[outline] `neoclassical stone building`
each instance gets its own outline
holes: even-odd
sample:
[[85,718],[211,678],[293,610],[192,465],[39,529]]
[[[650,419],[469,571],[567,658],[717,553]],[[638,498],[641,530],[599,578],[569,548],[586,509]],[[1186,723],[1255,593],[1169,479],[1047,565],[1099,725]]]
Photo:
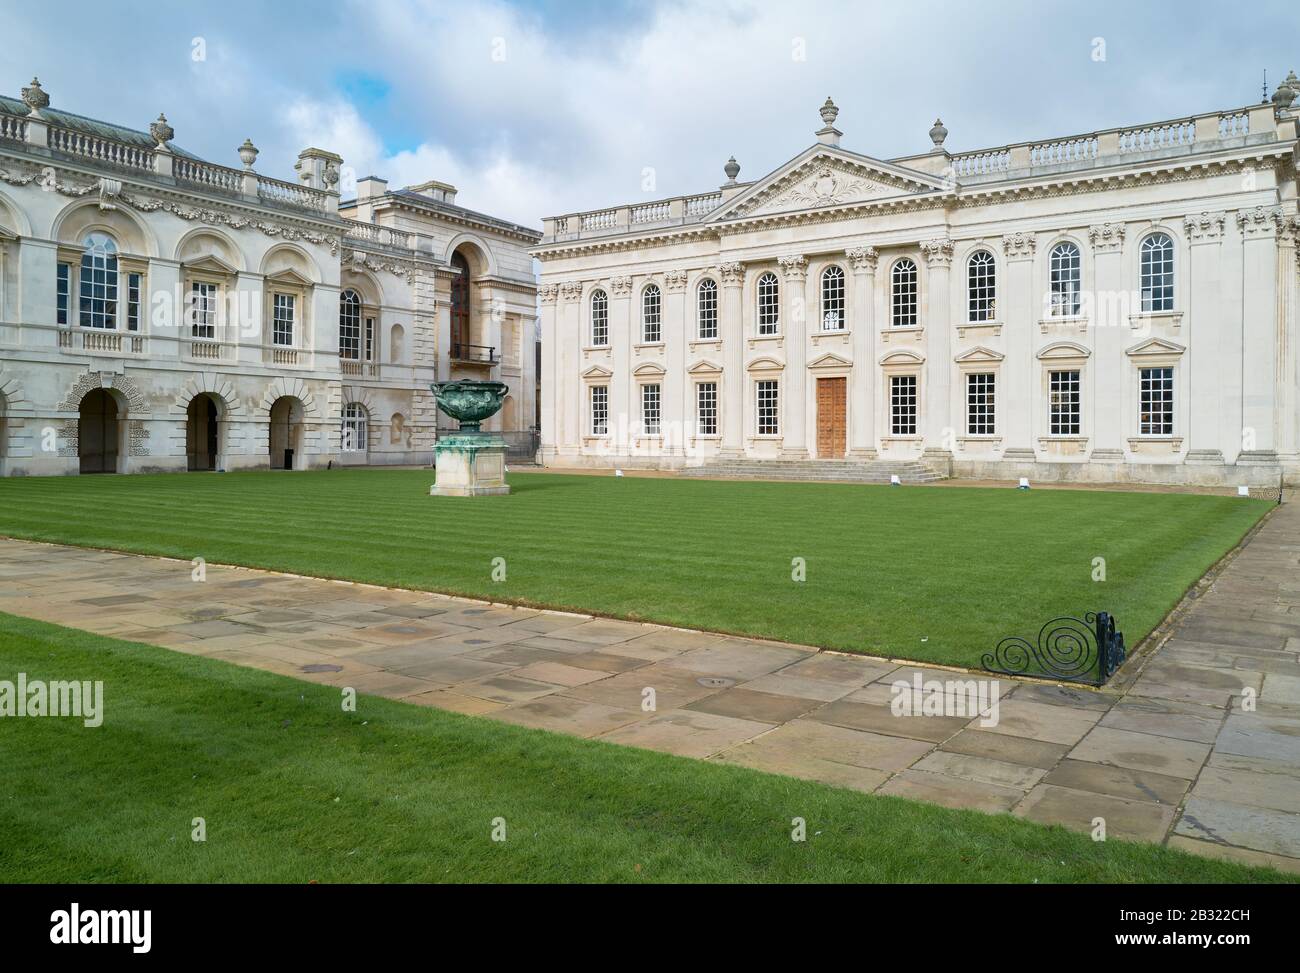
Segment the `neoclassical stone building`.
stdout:
[[254,170],[257,150],[249,140],[237,150],[242,168],[203,161],[172,144],[173,129],[161,115],[146,133],[57,110],[35,80],[19,99],[0,97],[0,475],[314,467],[327,465],[430,463],[439,421],[429,383],[462,377],[500,379],[512,389],[494,427],[526,440],[535,421],[536,288],[528,249],[540,233],[461,207],[453,187],[436,181],[394,191],[375,176],[357,181],[356,198],[340,202],[340,156],[313,147],[300,154],[295,182],[269,178]]
[[1300,417],[1298,401],[1296,118],[1289,109],[1300,87],[1293,74],[1270,103],[1120,129],[952,154],[941,121],[932,128],[929,152],[885,161],[842,148],[836,107],[827,99],[815,143],[760,180],[738,183],[735,159],[726,165],[727,183],[713,192],[549,218],[534,254],[542,261],[542,456],[551,466],[745,466],[777,460],[916,461],[956,476],[1066,480],[1276,484],[1281,470],[1300,475]]

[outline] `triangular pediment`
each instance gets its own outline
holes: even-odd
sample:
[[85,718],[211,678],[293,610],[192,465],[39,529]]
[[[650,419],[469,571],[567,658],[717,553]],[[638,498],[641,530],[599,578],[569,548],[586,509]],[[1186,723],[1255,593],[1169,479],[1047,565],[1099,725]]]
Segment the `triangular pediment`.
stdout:
[[1185,351],[1185,346],[1163,339],[1153,337],[1126,350],[1127,356],[1157,356],[1180,355]]
[[714,373],[721,372],[721,366],[709,360],[705,359],[694,364],[688,369],[688,373],[692,374],[705,373]]
[[957,363],[990,363],[999,362],[1004,359],[1004,355],[984,346],[977,346],[956,357]]
[[612,371],[600,365],[594,365],[581,373],[583,378],[590,379],[608,378],[612,376]]
[[816,145],[749,187],[710,215],[707,222],[747,217],[815,210],[946,192],[948,188],[937,177],[831,146]]
[[839,368],[852,366],[852,362],[840,356],[833,353],[827,353],[812,361],[807,367],[811,369],[818,368]]
[[291,268],[288,268],[266,276],[266,281],[291,285],[295,285],[304,287],[311,286],[312,281]]
[[237,274],[237,269],[225,261],[211,254],[207,254],[191,260],[185,261],[183,265],[187,270],[219,274]]

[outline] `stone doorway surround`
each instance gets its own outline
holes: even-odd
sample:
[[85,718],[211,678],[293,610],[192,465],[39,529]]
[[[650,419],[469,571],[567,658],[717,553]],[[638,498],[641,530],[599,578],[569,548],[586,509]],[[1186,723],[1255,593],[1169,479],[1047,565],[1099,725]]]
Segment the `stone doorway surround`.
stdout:
[[[0,539],[0,611],[377,695],[579,736],[808,778],[858,790],[1018,816],[1087,832],[1103,817],[1109,837],[1163,843],[1186,851],[1300,872],[1300,504],[1280,506],[1172,622],[1154,650],[1132,661],[1114,688],[1101,691],[1003,679],[997,726],[981,726],[981,718],[894,716],[890,704],[895,680],[970,678],[953,670],[639,623],[512,607],[427,593],[209,565],[201,587],[191,580],[190,562]],[[656,710],[643,710],[644,689],[655,689]]]

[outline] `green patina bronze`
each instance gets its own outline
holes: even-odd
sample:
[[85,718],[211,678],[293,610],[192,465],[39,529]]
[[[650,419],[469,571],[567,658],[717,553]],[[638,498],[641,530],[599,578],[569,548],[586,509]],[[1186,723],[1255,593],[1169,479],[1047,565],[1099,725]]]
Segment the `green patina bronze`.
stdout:
[[494,381],[477,381],[465,379],[453,382],[435,383],[430,386],[435,396],[439,408],[447,415],[458,420],[461,433],[477,433],[480,429],[480,423],[500,411],[508,391],[508,385]]

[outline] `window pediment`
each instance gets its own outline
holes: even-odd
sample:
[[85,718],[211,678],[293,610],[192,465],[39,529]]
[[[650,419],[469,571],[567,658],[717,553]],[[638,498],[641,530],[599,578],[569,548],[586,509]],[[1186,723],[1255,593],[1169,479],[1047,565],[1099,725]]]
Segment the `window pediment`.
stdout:
[[633,375],[637,377],[646,377],[661,376],[666,374],[666,369],[657,363],[653,362],[647,362],[634,370]]
[[276,284],[303,289],[313,286],[312,281],[291,268],[287,268],[273,274],[267,275],[265,279],[268,284]]
[[183,267],[186,272],[204,273],[225,276],[232,276],[238,273],[237,269],[225,261],[213,255],[205,255],[194,260],[184,262]]
[[1185,351],[1185,346],[1160,338],[1151,338],[1126,350],[1126,356],[1142,358],[1173,357],[1182,355]]
[[827,353],[812,361],[807,367],[811,369],[822,368],[838,368],[851,367],[853,362],[833,353]]
[[955,361],[959,363],[995,363],[1003,361],[1006,356],[984,346],[977,346],[956,357]]
[[886,355],[878,361],[881,366],[912,366],[924,364],[925,356],[910,351],[899,350]]
[[721,366],[709,360],[705,359],[695,363],[688,370],[688,374],[714,374],[722,372]]
[[746,371],[775,371],[784,369],[784,363],[774,358],[766,356],[762,356],[750,361],[746,367]]
[[594,365],[581,373],[584,379],[607,379],[612,377],[612,371],[600,365]]
[[1037,358],[1044,361],[1063,360],[1072,360],[1090,357],[1091,351],[1084,346],[1073,342],[1059,341],[1046,346],[1037,353]]

